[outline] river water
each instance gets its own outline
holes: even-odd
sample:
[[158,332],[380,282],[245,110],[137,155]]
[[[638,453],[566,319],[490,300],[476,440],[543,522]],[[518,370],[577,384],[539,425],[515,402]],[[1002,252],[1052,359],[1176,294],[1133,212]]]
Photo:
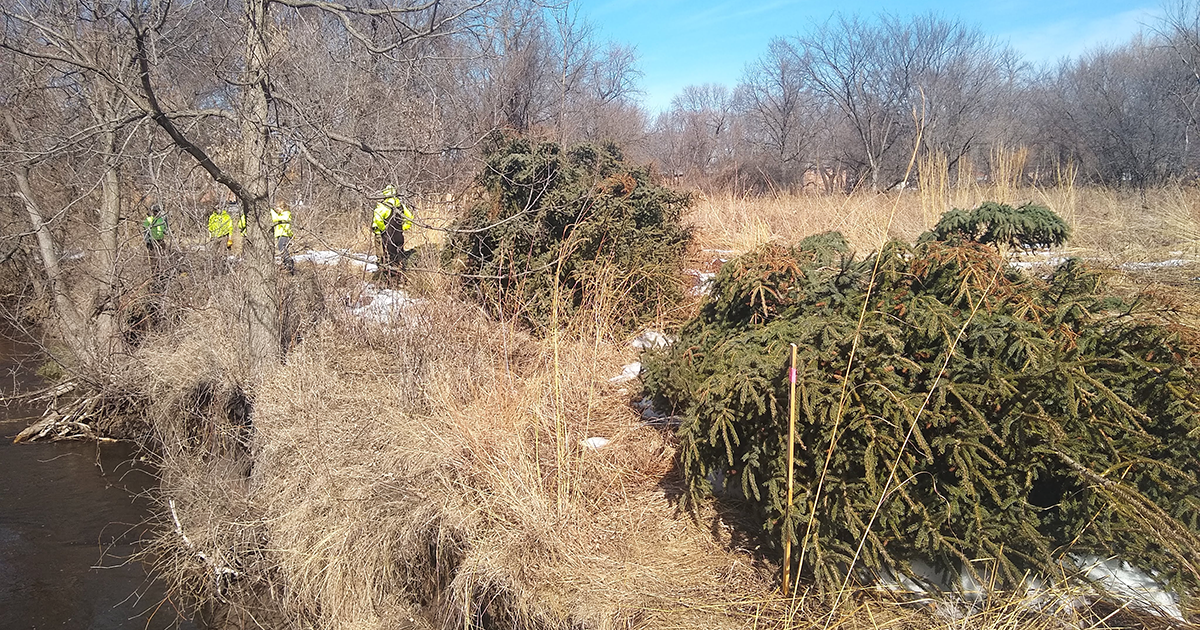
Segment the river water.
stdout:
[[[194,628],[190,622],[180,623],[161,586],[150,581],[142,564],[130,560],[146,530],[144,522],[151,513],[146,494],[156,486],[152,468],[138,461],[134,446],[124,443],[76,443],[12,444],[12,437],[28,424],[22,419],[40,413],[41,409],[12,404],[0,409],[0,630],[59,629]],[[42,384],[33,373],[38,358],[29,346],[11,341],[8,330],[0,330],[0,394],[34,390]]]

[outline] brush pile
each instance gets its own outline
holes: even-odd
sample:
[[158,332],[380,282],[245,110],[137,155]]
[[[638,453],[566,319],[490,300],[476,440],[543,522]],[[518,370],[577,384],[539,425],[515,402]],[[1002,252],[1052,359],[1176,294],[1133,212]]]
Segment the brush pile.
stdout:
[[648,169],[627,164],[616,146],[583,144],[566,150],[553,143],[536,144],[526,139],[505,139],[488,152],[479,183],[487,194],[454,227],[446,252],[462,268],[465,287],[504,318],[518,317],[539,332],[554,328],[553,322],[567,322],[588,302],[599,296],[611,298],[607,310],[620,315],[617,325],[626,330],[677,306],[684,290],[680,279],[683,256],[691,240],[691,231],[681,223],[681,214],[691,202],[688,196],[655,184]]
[[[684,326],[676,344],[645,359],[647,393],[685,419],[679,430],[681,460],[693,504],[719,486],[745,494],[763,527],[800,546],[801,571],[827,592],[870,576],[914,575],[912,562],[926,562],[950,574],[966,573],[982,584],[1022,588],[1028,575],[1070,575],[1082,556],[1119,557],[1152,572],[1178,592],[1194,589],[1200,577],[1200,405],[1195,334],[1174,324],[1172,306],[1141,297],[1121,298],[1107,291],[1100,275],[1071,260],[1045,280],[1023,276],[992,248],[959,235],[955,243],[932,239],[912,247],[895,241],[857,262],[836,233],[811,237],[793,247],[767,245],[724,265],[700,314]],[[788,360],[791,342],[798,345],[795,507],[786,507],[789,395]]]

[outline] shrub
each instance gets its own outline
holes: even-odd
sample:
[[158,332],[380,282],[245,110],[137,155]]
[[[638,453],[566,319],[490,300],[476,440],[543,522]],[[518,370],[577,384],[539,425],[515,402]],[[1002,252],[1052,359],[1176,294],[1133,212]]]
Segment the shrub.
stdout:
[[944,214],[923,240],[938,240],[943,241],[960,240],[994,245],[1000,247],[1027,249],[1062,245],[1069,236],[1069,228],[1058,215],[1045,206],[1030,203],[1014,208],[1008,205],[995,202],[985,202],[970,211],[954,209]]
[[[1065,262],[1048,281],[1030,278],[1007,266],[995,248],[972,242],[890,243],[865,260],[855,261],[835,237],[826,235],[795,247],[767,245],[725,265],[699,315],[683,326],[677,343],[644,359],[646,391],[661,406],[682,415],[680,462],[689,486],[688,502],[710,493],[714,481],[741,488],[764,528],[805,544],[803,568],[824,590],[840,588],[849,568],[906,572],[917,558],[950,572],[994,573],[996,587],[1018,586],[1029,571],[1053,574],[1082,554],[1117,555],[1177,585],[1195,585],[1200,565],[1200,398],[1195,391],[1196,359],[1190,335],[1162,318],[1168,311],[1146,302],[1109,295],[1100,277],[1076,261]],[[796,507],[787,510],[788,353],[793,341],[798,349]],[[970,560],[992,559],[986,569]]]
[[615,146],[582,144],[565,151],[556,144],[513,138],[502,141],[486,154],[486,165],[478,180],[487,193],[484,201],[472,207],[454,227],[446,255],[460,259],[465,283],[484,302],[505,316],[518,316],[538,330],[549,327],[557,299],[558,316],[569,319],[601,290],[608,290],[620,328],[631,329],[676,303],[682,295],[682,260],[692,232],[681,224],[681,214],[691,201],[688,196],[655,184],[648,169],[629,165]]

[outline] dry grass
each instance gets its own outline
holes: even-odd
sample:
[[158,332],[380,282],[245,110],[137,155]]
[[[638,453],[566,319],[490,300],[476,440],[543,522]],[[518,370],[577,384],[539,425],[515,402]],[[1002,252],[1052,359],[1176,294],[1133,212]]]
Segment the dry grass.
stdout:
[[698,230],[698,244],[702,249],[731,250],[741,254],[769,241],[794,243],[809,235],[832,230],[841,231],[854,246],[864,251],[878,246],[889,238],[915,238],[926,226],[922,223],[918,198],[912,194],[888,195],[858,193],[851,195],[808,195],[772,198],[740,198],[728,196],[720,198],[699,198],[688,218]]
[[[282,594],[287,620],[317,627],[402,627],[421,617],[449,620],[452,625],[509,622],[525,627],[625,627],[631,623],[667,627],[686,618],[713,626],[713,611],[689,611],[694,602],[713,602],[729,578],[765,591],[770,586],[742,554],[727,554],[712,536],[677,517],[662,483],[672,455],[670,442],[653,429],[637,429],[622,396],[606,379],[620,369],[617,354],[576,341],[561,341],[558,354],[514,332],[482,320],[473,310],[447,300],[417,306],[404,325],[387,329],[349,319],[328,321],[255,391],[253,471],[243,479],[208,448],[185,447],[183,437],[167,452],[165,486],[190,542],[178,531],[163,532],[176,560],[165,567],[185,589],[207,588],[234,602],[232,595],[198,577],[219,567],[242,568],[252,564],[261,588]],[[613,441],[601,451],[582,448],[579,440],[597,434]],[[185,383],[164,383],[164,387],[189,390]],[[246,545],[260,536],[267,548]],[[197,560],[199,549],[212,561]],[[188,370],[206,368],[189,361]]]
[[872,251],[890,237],[911,241],[933,225],[943,212],[955,207],[968,209],[990,200],[1017,205],[1028,202],[1043,203],[1062,216],[1073,230],[1067,253],[1109,261],[1152,260],[1178,250],[1193,256],[1200,253],[1200,189],[1187,186],[1170,186],[1148,191],[1083,188],[1068,185],[1046,188],[991,186],[950,187],[943,181],[934,181],[927,188],[882,194],[859,192],[848,195],[807,195],[761,199],[731,197],[699,198],[689,218],[698,229],[701,249],[732,250],[740,254],[768,241],[794,243],[809,235],[830,230],[841,231],[860,252]]
[[[1137,626],[1126,613],[1101,621],[1082,610],[1039,613],[1018,596],[992,598],[980,609],[963,611],[926,604],[913,605],[866,591],[849,592],[835,611],[817,596],[778,594],[772,561],[755,552],[753,539],[713,507],[694,518],[677,512],[674,437],[639,424],[626,387],[607,382],[636,354],[608,332],[610,300],[600,290],[586,315],[562,325],[562,332],[539,342],[453,298],[453,282],[427,259],[411,281],[426,298],[389,327],[357,320],[337,304],[361,291],[362,278],[348,265],[311,271],[329,310],[272,374],[250,375],[238,364],[229,327],[236,318],[233,298],[218,291],[206,308],[192,310],[171,345],[142,353],[155,397],[164,468],[158,566],[186,607],[198,608],[200,599],[219,602],[232,627],[323,628],[952,628],[975,629],[1103,627],[1116,621]],[[745,251],[770,240],[794,242],[812,233],[840,229],[862,253],[891,237],[912,239],[928,226],[936,195],[908,191],[893,195],[702,200],[692,214],[702,249]],[[1181,188],[1140,196],[1061,188],[1023,192],[1072,219],[1077,235],[1071,251],[1117,256],[1195,249],[1197,192]],[[364,251],[366,230],[332,229],[312,242]],[[230,421],[229,405],[245,387],[254,400],[252,434]],[[967,207],[990,197],[979,189],[957,204]],[[589,436],[611,440],[599,450],[581,444]],[[197,399],[200,384],[208,382],[209,402]]]

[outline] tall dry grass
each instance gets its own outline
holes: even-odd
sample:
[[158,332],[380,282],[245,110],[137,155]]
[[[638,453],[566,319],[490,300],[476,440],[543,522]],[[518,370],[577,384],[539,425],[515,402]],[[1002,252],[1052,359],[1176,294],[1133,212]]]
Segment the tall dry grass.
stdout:
[[[803,195],[756,198],[731,196],[700,197],[687,218],[698,228],[699,248],[743,253],[767,242],[796,243],[805,236],[831,230],[841,231],[859,252],[872,251],[892,237],[912,242],[951,208],[971,209],[988,200],[1015,205],[1031,202],[1045,205],[1068,221],[1073,233],[1063,252],[1111,263],[1170,258],[1178,251],[1193,257],[1200,253],[1200,188],[1176,184],[1151,190],[1123,190],[1078,186],[1069,170],[1057,186],[1037,187],[971,182],[951,185],[948,178],[929,177],[924,185],[916,189],[885,193],[856,192],[846,195]],[[944,172],[945,166],[932,161],[922,164],[934,172]]]
[[[638,428],[621,392],[606,379],[619,371],[622,358],[599,334],[562,336],[548,348],[454,300],[429,298],[389,328],[346,317],[329,319],[254,391],[254,436],[244,459],[184,439],[185,426],[163,433],[177,440],[166,449],[164,492],[172,517],[164,521],[160,568],[182,589],[205,592],[246,616],[320,628],[405,627],[419,619],[439,619],[450,626],[603,627],[672,623],[685,619],[711,627],[725,614],[708,609],[727,585],[712,576],[726,576],[765,594],[770,585],[743,554],[727,554],[711,535],[675,515],[664,478],[671,464],[672,442],[656,430]],[[220,349],[186,341],[179,346],[190,358],[158,356],[179,374],[209,375],[221,370]],[[188,400],[194,384],[164,381],[161,399]],[[586,449],[580,441],[597,435],[612,440],[603,450]],[[218,412],[208,417],[214,431],[231,431]],[[276,594],[277,611],[259,610],[266,593]],[[237,462],[253,462],[245,476]]]
[[[361,294],[364,277],[349,265],[302,269],[325,298],[326,312],[273,373],[250,376],[239,363],[229,327],[237,324],[236,291],[216,291],[206,306],[189,309],[172,340],[141,351],[152,393],[163,466],[159,536],[151,551],[161,575],[174,585],[173,605],[227,627],[302,628],[965,628],[1103,628],[1134,619],[1127,610],[1107,619],[1085,609],[1041,610],[1023,594],[1000,595],[972,608],[854,589],[832,602],[805,592],[777,593],[774,559],[756,550],[757,540],[737,524],[736,511],[713,505],[694,515],[678,513],[674,436],[642,425],[628,404],[637,386],[609,383],[636,354],[611,333],[617,287],[600,284],[581,316],[560,323],[557,333],[538,341],[455,297],[453,280],[430,259],[418,260],[409,288],[424,298],[388,326],[355,318],[339,304]],[[701,200],[692,213],[701,249],[746,251],[770,240],[791,241],[836,228],[863,253],[890,238],[914,239],[945,206],[971,207],[1003,190],[972,185],[881,195]],[[1022,189],[1013,185],[1009,202],[1036,200],[1058,209],[1069,203],[1077,235],[1071,251],[1121,253],[1138,236],[1141,255],[1194,243],[1196,192],[1183,187],[1141,195],[1074,188]],[[352,249],[366,244],[362,228],[337,227],[314,241]],[[243,394],[252,400],[252,430],[237,421],[237,404]],[[584,438],[609,439],[603,448],[589,448]]]

